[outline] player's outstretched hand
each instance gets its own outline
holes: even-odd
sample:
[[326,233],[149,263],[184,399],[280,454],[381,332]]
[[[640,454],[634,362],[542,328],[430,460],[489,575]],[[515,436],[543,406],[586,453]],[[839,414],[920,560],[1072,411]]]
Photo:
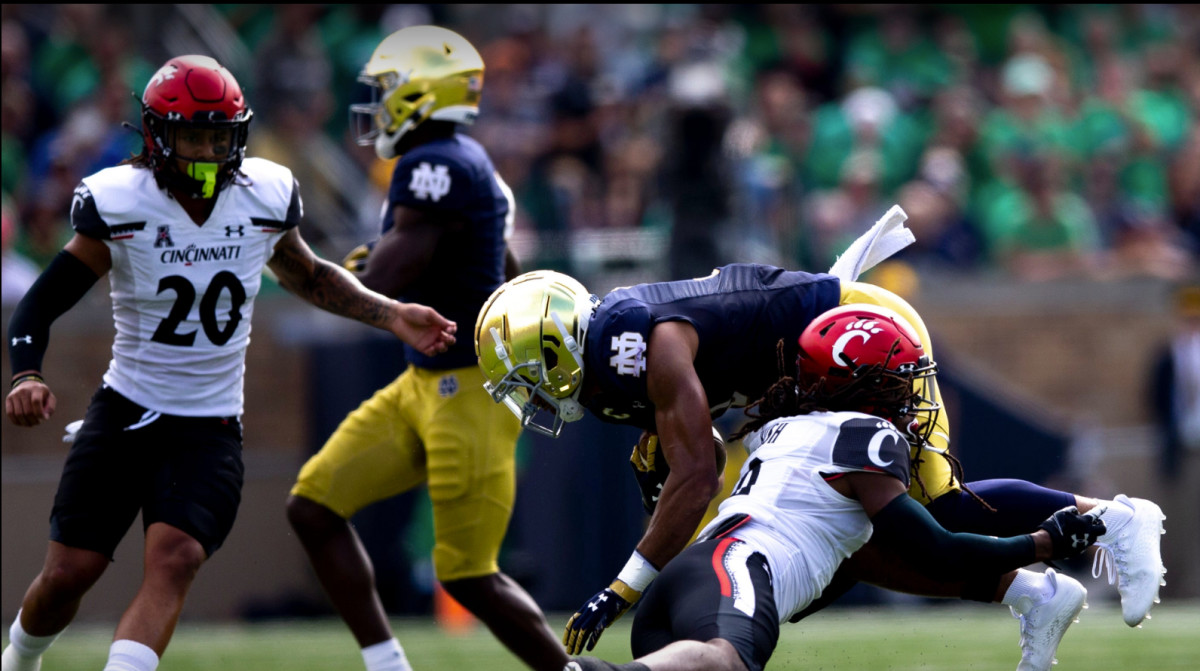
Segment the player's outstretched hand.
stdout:
[[397,316],[392,321],[390,330],[401,340],[428,356],[444,352],[455,343],[456,323],[447,319],[430,307],[417,304],[395,302]]
[[[569,655],[576,655],[582,652],[586,643],[586,651],[592,651],[603,631],[620,617],[640,598],[641,594],[631,589],[618,579],[612,585],[593,596],[569,620],[564,631],[563,642]],[[623,597],[617,591],[624,593],[629,599]]]
[[6,413],[11,422],[18,426],[30,427],[35,426],[48,419],[55,411],[57,402],[56,398],[44,381],[36,378],[31,378],[17,384],[10,392],[6,399]]
[[1038,526],[1050,535],[1053,549],[1052,559],[1067,559],[1082,553],[1106,532],[1106,527],[1100,516],[1104,510],[1104,506],[1097,506],[1085,514],[1079,513],[1076,506],[1068,506],[1058,511]]

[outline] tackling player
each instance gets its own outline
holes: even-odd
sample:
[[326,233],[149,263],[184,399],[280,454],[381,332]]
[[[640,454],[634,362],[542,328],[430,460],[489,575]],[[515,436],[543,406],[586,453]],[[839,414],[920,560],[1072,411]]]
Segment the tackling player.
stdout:
[[[898,314],[875,305],[851,304],[829,310],[810,323],[801,335],[796,377],[784,376],[750,407],[754,420],[734,436],[746,436],[747,459],[736,487],[693,545],[669,563],[648,591],[635,617],[632,634],[634,662],[618,665],[585,656],[574,661],[576,670],[662,671],[668,669],[761,671],[774,652],[781,624],[812,602],[828,584],[839,564],[871,539],[932,580],[963,581],[999,574],[1037,561],[1068,558],[1083,552],[1105,528],[1095,514],[1080,514],[1072,507],[1056,512],[1031,534],[1003,538],[945,531],[906,491],[910,481],[910,441],[922,444],[934,424],[926,422],[924,432],[906,435],[897,428],[911,426],[916,412],[935,414],[939,409],[913,390],[916,379],[932,379],[937,366],[926,354],[913,329]],[[1053,632],[1053,646],[1084,605],[1085,591],[1058,590],[1047,611],[1062,613]],[[1048,569],[1047,580],[1077,583]]]
[[12,423],[32,427],[50,418],[58,402],[40,373],[52,322],[81,299],[101,276],[109,275],[116,333],[112,360],[67,456],[50,519],[50,540],[43,569],[27,590],[0,665],[3,671],[38,670],[43,653],[74,616],[84,595],[97,582],[140,509],[145,533],[144,578],[140,589],[119,621],[105,668],[110,671],[150,671],[156,667],[169,641],[196,571],[222,544],[234,523],[243,482],[242,431],[244,364],[252,312],[265,267],[270,267],[284,288],[320,308],[387,330],[430,355],[452,344],[455,325],[427,307],[401,303],[367,290],[345,270],[315,257],[297,230],[303,211],[298,186],[287,167],[244,155],[251,112],[234,77],[211,57],[190,55],[172,58],[153,75],[142,96],[143,152],[125,163],[86,177],[75,191],[70,217],[75,233],[15,309],[9,328],[9,353],[14,374],[5,409]]
[[[647,284],[618,289],[599,300],[574,279],[556,272],[531,272],[510,281],[490,298],[475,325],[476,350],[494,400],[507,404],[530,429],[557,437],[565,423],[580,419],[586,408],[602,420],[637,426],[658,436],[659,452],[671,466],[664,479],[638,477],[643,488],[660,484],[659,498],[644,536],[613,584],[596,594],[570,619],[564,639],[573,654],[594,643],[600,633],[635,602],[660,569],[688,544],[720,482],[712,454],[711,418],[762,396],[782,372],[778,362],[796,358],[799,335],[818,315],[841,304],[866,303],[896,311],[912,325],[932,358],[927,330],[915,310],[895,294],[869,284],[761,265],[731,264],[704,278]],[[1008,536],[1028,531],[1057,510],[1073,505],[1086,512],[1101,502],[1015,480],[987,481],[976,486],[1002,505],[988,516],[1016,530],[1000,534],[977,527],[985,509],[962,484],[948,450],[949,432],[945,412],[919,419],[927,443],[912,445],[913,480],[909,493],[917,502],[952,503],[928,507],[940,524],[948,529]],[[1138,624],[1156,599],[1163,570],[1159,553],[1162,513],[1152,502],[1120,496],[1104,508],[1109,533],[1099,540],[1115,560],[1126,623]],[[866,554],[848,565],[856,571],[831,598],[861,578],[890,589],[950,597],[935,584],[913,585],[909,576],[893,575],[890,567]],[[932,407],[942,405],[935,379],[917,379],[917,392]],[[1017,585],[1032,597],[1049,588],[1045,583]],[[968,595],[990,601],[991,593]],[[782,359],[776,357],[776,345],[782,341]]]
[[[559,671],[569,659],[533,598],[498,568],[497,559],[515,499],[515,447],[521,427],[516,418],[489,399],[470,343],[465,341],[434,357],[409,349],[407,370],[348,415],[317,454],[303,466],[287,504],[287,514],[327,594],[355,637],[369,671],[404,671],[410,668],[400,644],[393,635],[375,586],[371,562],[348,519],[365,506],[428,482],[434,520],[433,570],[448,593],[488,626],[497,638],[532,669]],[[472,321],[489,295],[516,272],[516,261],[506,243],[515,216],[512,196],[481,144],[457,130],[476,118],[485,69],[477,50],[459,34],[436,26],[415,26],[391,34],[376,48],[360,79],[381,91],[379,103],[351,108],[371,115],[375,129],[359,139],[384,159],[397,158],[378,242],[352,253],[347,263],[363,265],[359,277],[367,286],[386,295],[422,301],[454,319]]]

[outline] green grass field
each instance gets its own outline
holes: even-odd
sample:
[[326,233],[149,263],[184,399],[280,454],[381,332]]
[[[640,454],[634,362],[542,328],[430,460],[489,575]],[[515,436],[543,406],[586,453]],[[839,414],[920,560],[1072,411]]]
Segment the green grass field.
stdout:
[[[945,605],[862,609],[830,609],[799,624],[783,626],[781,641],[767,669],[835,670],[1012,671],[1019,660],[1018,627],[1005,608],[954,603]],[[341,621],[323,620],[254,625],[182,623],[159,669],[163,671],[362,671],[362,661]],[[1087,609],[1060,646],[1056,671],[1139,671],[1194,670],[1200,668],[1200,603],[1158,606],[1142,629],[1126,628],[1115,605],[1103,603]],[[442,632],[430,619],[397,619],[392,623],[417,671],[517,671],[524,668],[481,627],[456,637]],[[97,671],[103,667],[113,625],[73,625],[44,658],[43,671]],[[629,618],[624,618],[602,638],[595,653],[611,661],[628,661]],[[552,613],[550,620],[556,627],[568,618]]]

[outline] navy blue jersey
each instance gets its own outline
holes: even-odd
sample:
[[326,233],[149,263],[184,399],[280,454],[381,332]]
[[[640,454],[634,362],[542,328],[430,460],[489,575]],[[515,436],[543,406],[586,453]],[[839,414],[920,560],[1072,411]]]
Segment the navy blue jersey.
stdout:
[[[656,324],[667,321],[687,321],[697,330],[700,347],[694,363],[714,418],[729,407],[740,407],[759,398],[783,374],[794,375],[799,335],[813,319],[840,303],[840,281],[832,275],[808,273],[755,264],[726,265],[707,278],[639,285],[615,290],[603,298],[589,324],[584,351],[586,374],[599,389],[584,403],[599,419],[654,430],[654,409],[647,396],[645,354],[650,332]],[[779,369],[777,344],[783,340],[785,372]]]
[[[505,279],[506,226],[511,226],[513,207],[509,190],[502,182],[484,148],[467,135],[455,134],[414,147],[402,156],[394,170],[382,229],[385,233],[393,224],[393,209],[399,205],[434,214],[439,220],[462,222],[467,226],[461,233],[442,236],[427,269],[397,298],[430,306],[459,325],[460,333],[470,333],[483,303]],[[473,339],[460,337],[446,353],[429,357],[405,345],[406,359],[415,365],[431,369],[447,369],[475,365]]]

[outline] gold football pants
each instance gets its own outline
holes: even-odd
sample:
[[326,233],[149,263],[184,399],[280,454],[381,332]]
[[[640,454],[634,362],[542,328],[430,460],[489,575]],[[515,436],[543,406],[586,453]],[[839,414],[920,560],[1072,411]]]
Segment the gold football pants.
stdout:
[[322,504],[347,519],[368,504],[399,494],[427,481],[433,509],[435,543],[432,556],[437,579],[443,582],[498,573],[497,557],[510,518],[515,496],[515,449],[521,423],[503,404],[495,403],[483,388],[483,376],[476,365],[442,372],[411,367],[348,415],[320,450],[302,468],[291,493]]

